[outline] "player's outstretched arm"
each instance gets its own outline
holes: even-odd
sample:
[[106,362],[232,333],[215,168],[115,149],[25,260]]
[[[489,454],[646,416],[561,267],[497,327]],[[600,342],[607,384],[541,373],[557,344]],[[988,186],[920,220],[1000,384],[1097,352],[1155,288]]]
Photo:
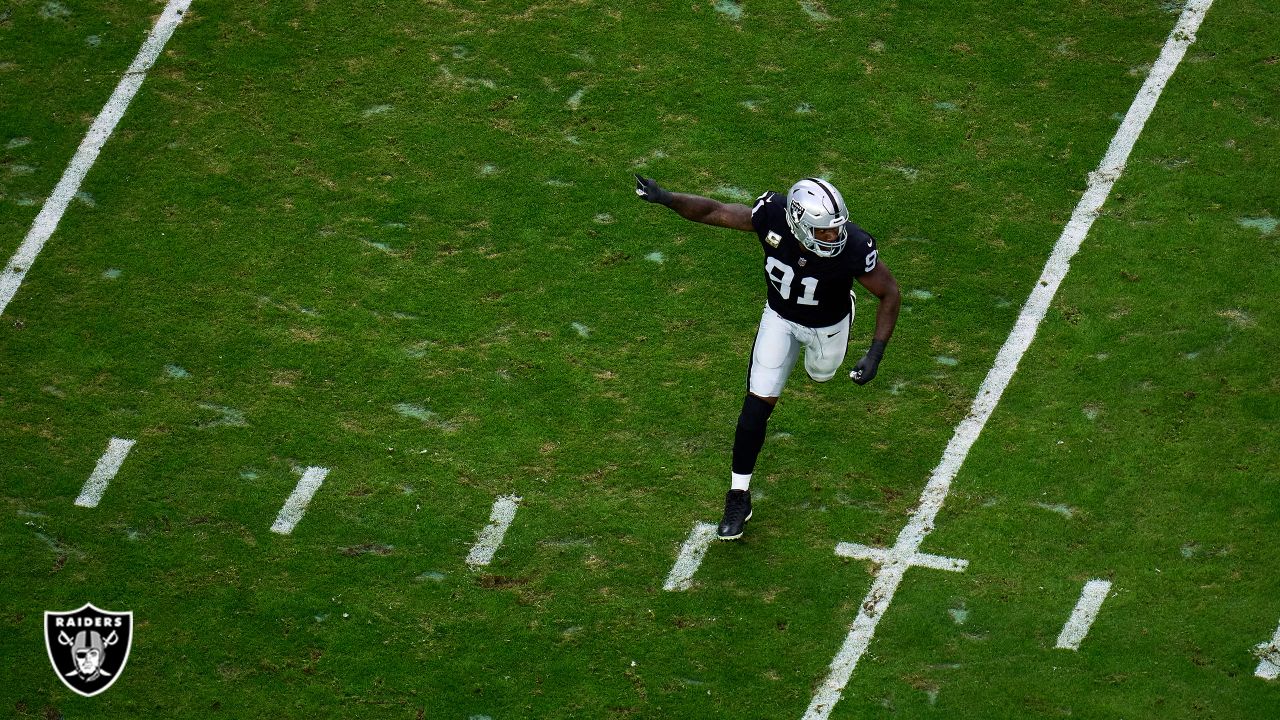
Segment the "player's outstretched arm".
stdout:
[[664,205],[670,208],[686,219],[705,224],[750,232],[755,232],[751,219],[751,210],[748,206],[740,204],[728,204],[702,196],[680,193],[673,193],[663,188],[652,179],[636,175],[636,194],[646,201]]
[[896,279],[883,262],[878,261],[872,271],[858,278],[859,282],[876,296],[879,301],[876,318],[876,325],[871,345],[868,351],[856,364],[849,376],[856,384],[863,385],[872,380],[876,375],[886,347],[896,325],[900,307],[900,292]]

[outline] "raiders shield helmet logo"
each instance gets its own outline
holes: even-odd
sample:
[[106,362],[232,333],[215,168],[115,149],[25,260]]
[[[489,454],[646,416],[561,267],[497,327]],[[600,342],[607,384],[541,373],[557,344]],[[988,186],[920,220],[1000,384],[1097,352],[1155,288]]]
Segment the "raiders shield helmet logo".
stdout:
[[46,611],[44,627],[47,652],[56,674],[68,688],[81,695],[91,697],[102,693],[117,680],[127,661],[132,641],[132,612],[115,612],[105,611],[87,603],[77,610],[60,612]]

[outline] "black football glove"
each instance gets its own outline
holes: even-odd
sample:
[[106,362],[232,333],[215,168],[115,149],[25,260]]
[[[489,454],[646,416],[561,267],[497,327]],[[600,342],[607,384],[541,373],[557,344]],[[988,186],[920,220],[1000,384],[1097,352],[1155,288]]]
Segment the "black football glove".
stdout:
[[670,205],[673,197],[672,193],[663,188],[652,179],[646,178],[637,174],[635,191],[637,195],[647,202],[657,203],[666,206]]
[[850,378],[858,385],[864,385],[869,382],[876,376],[878,367],[883,357],[884,351],[887,343],[879,340],[874,340],[866,354],[858,361],[850,374]]

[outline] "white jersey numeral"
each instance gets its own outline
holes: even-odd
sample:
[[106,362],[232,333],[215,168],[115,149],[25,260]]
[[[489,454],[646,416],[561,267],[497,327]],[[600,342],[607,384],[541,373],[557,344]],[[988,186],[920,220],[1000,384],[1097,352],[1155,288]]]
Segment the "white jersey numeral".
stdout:
[[873,271],[877,261],[878,249],[874,249],[866,255],[865,264],[865,268],[866,272],[871,272]]
[[794,270],[788,265],[780,261],[773,257],[768,257],[766,263],[766,273],[783,299],[790,299],[791,291],[791,282],[794,277]]
[[[767,257],[765,272],[783,300],[789,300],[791,296],[792,282],[795,277],[795,272],[790,266],[773,257]],[[795,300],[797,304],[814,306],[818,305],[816,294],[818,279],[814,277],[802,277],[799,282],[803,287],[803,294]]]
[[797,304],[804,305],[812,305],[816,306],[819,302],[815,299],[815,295],[818,279],[813,277],[803,277],[800,281],[804,288],[804,294],[796,300]]

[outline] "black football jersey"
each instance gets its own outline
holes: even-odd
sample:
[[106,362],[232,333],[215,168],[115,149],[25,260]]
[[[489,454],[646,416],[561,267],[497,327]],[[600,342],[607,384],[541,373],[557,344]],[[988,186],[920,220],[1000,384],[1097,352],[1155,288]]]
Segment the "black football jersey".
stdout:
[[770,191],[759,197],[752,209],[752,222],[764,250],[768,305],[783,318],[810,327],[826,327],[837,323],[851,312],[850,293],[854,279],[874,269],[878,252],[874,238],[853,222],[846,223],[847,241],[842,251],[834,257],[824,258],[809,251],[792,233],[785,217],[786,197]]

